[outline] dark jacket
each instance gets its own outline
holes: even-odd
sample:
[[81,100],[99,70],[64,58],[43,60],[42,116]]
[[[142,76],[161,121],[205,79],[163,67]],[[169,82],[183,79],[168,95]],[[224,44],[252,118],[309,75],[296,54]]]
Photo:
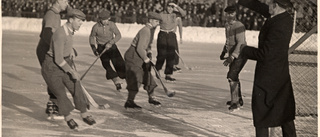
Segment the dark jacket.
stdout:
[[289,72],[288,53],[289,44],[291,39],[293,27],[293,19],[289,13],[285,12],[270,18],[270,14],[268,12],[268,6],[256,0],[239,0],[239,4],[258,12],[268,18],[260,30],[258,48],[248,46],[243,48],[240,55],[252,60],[256,60],[257,61],[256,65],[252,97],[252,106],[254,126],[257,127],[273,127],[282,125],[287,122],[291,121],[295,119],[295,103],[291,80]]

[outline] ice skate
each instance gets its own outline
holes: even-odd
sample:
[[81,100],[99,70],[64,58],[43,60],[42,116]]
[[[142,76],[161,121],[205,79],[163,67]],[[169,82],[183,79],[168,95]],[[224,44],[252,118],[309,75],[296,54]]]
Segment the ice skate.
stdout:
[[168,83],[168,81],[171,82],[175,82],[176,80],[176,79],[170,76],[165,76],[165,79]]
[[96,123],[96,122],[93,118],[92,116],[88,116],[85,118],[83,118],[83,121],[89,125],[92,125]]
[[180,68],[176,66],[174,68],[173,66],[173,71],[178,72],[178,73],[182,72],[181,68]]
[[153,105],[157,107],[161,106],[161,103],[154,98],[152,97],[150,97],[148,101],[150,105]]
[[120,83],[116,83],[118,84],[115,84],[116,88],[116,90],[120,92],[120,88],[121,90],[122,88]]
[[58,107],[54,102],[50,101],[48,102],[47,103],[46,114],[48,114],[48,115],[47,119],[50,120],[63,120],[64,118],[64,116],[60,115],[58,111]]
[[239,108],[237,103],[232,103],[234,104],[230,104],[232,105],[228,108],[230,112],[234,112],[238,110],[240,110],[240,108]]
[[77,123],[72,119],[68,121],[67,120],[67,125],[68,125],[70,129],[72,129],[76,131],[78,131],[79,128]]
[[128,100],[128,102],[127,100],[124,106],[126,110],[128,108],[134,109],[138,109],[139,110],[143,108],[141,107],[134,103],[136,102],[132,101]]

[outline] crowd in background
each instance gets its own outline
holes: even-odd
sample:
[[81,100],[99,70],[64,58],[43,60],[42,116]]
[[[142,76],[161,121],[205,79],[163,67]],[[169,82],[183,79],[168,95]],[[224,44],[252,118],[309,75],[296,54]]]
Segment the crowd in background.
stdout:
[[[97,21],[97,16],[100,11],[106,9],[111,12],[111,20],[118,23],[132,23],[143,24],[147,22],[147,13],[150,11],[159,11],[164,10],[168,0],[70,0],[69,3],[72,7],[82,10],[87,16],[87,21]],[[187,12],[186,16],[182,18],[183,26],[219,27],[224,27],[224,15],[223,10],[225,6],[224,0],[176,0],[177,5],[178,5]],[[52,6],[52,0],[7,0],[2,2],[2,16],[24,17],[31,18],[42,18],[47,10]],[[299,1],[295,3],[294,2],[296,11],[297,27],[296,31],[302,31],[304,32],[310,30],[312,27],[317,25],[317,5],[311,2],[299,2]],[[260,30],[265,18],[260,15],[259,14],[244,7],[238,6],[238,18],[245,26],[247,30]]]

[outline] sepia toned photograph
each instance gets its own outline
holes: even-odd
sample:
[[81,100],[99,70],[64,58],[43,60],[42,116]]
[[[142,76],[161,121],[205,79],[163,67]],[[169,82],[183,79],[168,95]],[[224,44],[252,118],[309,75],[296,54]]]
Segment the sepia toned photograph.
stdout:
[[1,111],[2,120],[1,136],[6,137],[155,137],[318,137],[318,41],[317,24],[318,0],[1,0],[1,41],[2,75]]

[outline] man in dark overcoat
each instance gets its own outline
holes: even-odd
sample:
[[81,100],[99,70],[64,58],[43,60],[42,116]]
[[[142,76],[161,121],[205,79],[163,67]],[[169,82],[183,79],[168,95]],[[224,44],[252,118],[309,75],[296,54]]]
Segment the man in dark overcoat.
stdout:
[[292,3],[288,0],[267,0],[264,4],[257,0],[239,0],[237,3],[261,14],[267,18],[263,26],[260,31],[259,38],[258,48],[241,45],[241,52],[239,56],[243,56],[246,58],[257,61],[255,71],[252,98],[252,102],[253,120],[256,131],[256,137],[268,136],[268,127],[274,127],[281,126],[283,135],[285,137],[292,137],[296,136],[294,121],[295,117],[295,103],[291,79],[289,74],[288,51],[289,46],[293,30],[293,17],[287,12],[286,8],[292,8]]

